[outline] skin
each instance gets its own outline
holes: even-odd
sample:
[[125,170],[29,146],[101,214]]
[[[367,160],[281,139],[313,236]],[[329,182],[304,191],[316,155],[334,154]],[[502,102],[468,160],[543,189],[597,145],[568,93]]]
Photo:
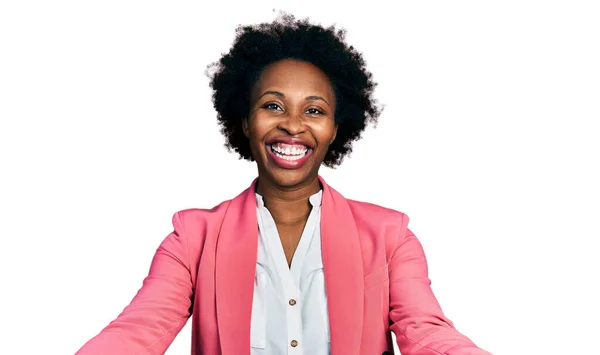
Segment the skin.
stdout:
[[[250,143],[252,154],[256,162],[258,170],[257,192],[262,196],[266,207],[274,218],[289,266],[292,259],[311,209],[308,198],[321,189],[318,172],[330,145],[335,139],[337,128],[334,118],[336,100],[333,88],[327,75],[317,67],[309,63],[291,59],[286,59],[274,63],[266,67],[252,89],[249,115],[243,122],[243,130]],[[304,165],[295,169],[285,169],[276,165],[268,155],[266,141],[280,137],[301,138],[310,143],[314,150]]]

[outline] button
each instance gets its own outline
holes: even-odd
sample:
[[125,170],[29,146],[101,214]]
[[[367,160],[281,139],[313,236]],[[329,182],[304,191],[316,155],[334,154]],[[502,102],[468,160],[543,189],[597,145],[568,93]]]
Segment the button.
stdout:
[[290,343],[290,344],[292,347],[296,347],[298,344],[299,343],[295,340],[292,340]]
[[290,306],[294,306],[296,303],[297,302],[293,299],[291,299],[290,298],[289,303]]

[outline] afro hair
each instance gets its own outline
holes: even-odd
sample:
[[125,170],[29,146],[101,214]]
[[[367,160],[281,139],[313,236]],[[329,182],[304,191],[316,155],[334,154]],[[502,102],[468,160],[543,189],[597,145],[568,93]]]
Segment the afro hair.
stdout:
[[274,22],[252,25],[238,26],[234,42],[228,53],[223,54],[220,60],[208,66],[206,73],[210,80],[210,86],[213,91],[212,100],[221,130],[226,139],[225,146],[230,150],[237,152],[241,158],[253,161],[249,142],[242,129],[242,121],[249,115],[251,90],[266,66],[283,59],[294,59],[308,62],[320,68],[330,78],[336,97],[336,109],[334,115],[338,128],[336,138],[329,148],[323,162],[327,166],[333,168],[341,163],[344,157],[352,151],[352,143],[360,138],[368,123],[376,124],[382,109],[372,95],[376,86],[361,54],[345,42],[346,31],[332,26],[326,28],[319,25],[311,24],[309,19],[297,20],[293,15],[281,14]]

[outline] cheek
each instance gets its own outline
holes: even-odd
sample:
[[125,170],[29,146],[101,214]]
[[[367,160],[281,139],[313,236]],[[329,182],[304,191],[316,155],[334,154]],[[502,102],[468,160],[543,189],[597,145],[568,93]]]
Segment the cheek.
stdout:
[[265,120],[258,115],[251,117],[248,121],[248,133],[247,135],[251,145],[259,144],[267,131],[267,127],[265,127]]
[[330,145],[334,138],[336,134],[336,129],[333,121],[324,123],[317,128],[314,132],[317,139],[320,145]]

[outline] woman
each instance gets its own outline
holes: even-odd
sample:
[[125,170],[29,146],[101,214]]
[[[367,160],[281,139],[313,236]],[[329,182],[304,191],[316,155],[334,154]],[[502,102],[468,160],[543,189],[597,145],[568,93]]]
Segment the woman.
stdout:
[[391,331],[395,333],[402,355],[465,354],[488,354],[458,332],[443,314],[430,288],[425,257],[419,241],[407,226],[409,218],[402,213],[375,205],[345,199],[317,174],[322,163],[334,168],[350,152],[352,142],[358,139],[369,121],[375,122],[381,111],[372,95],[375,85],[360,53],[345,43],[343,31],[322,27],[284,15],[272,23],[240,27],[233,47],[209,71],[215,109],[229,148],[245,159],[256,162],[259,177],[242,194],[211,209],[191,209],[178,212],[173,217],[174,230],[162,243],[155,254],[149,273],[137,295],[118,317],[79,350],[78,354],[163,354],[191,315],[193,327],[192,353],[208,355],[269,354],[393,354]]

